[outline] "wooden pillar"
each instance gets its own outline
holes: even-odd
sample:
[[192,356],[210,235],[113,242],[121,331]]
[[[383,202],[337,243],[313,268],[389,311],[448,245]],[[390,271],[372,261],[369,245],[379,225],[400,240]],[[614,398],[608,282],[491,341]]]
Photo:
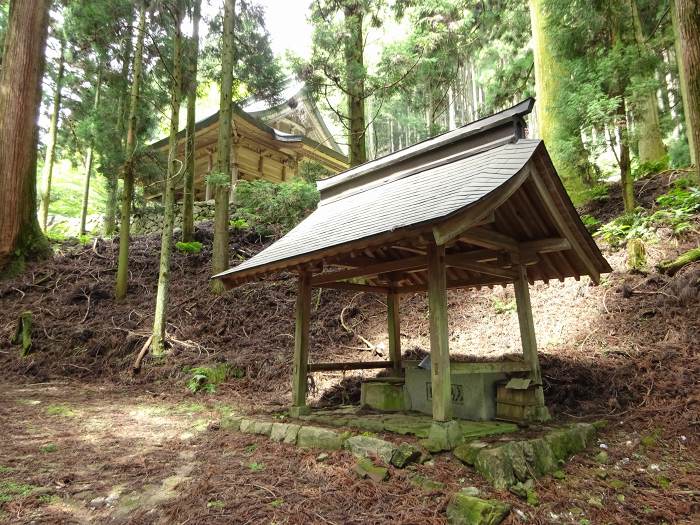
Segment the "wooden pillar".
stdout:
[[[537,348],[536,338],[529,291],[529,285],[527,277],[527,271],[525,265],[516,265],[514,268],[518,274],[514,284],[517,309],[524,359],[531,369],[530,375],[533,385],[542,386],[542,380]],[[541,387],[538,390],[538,400],[544,404],[544,399]]]
[[452,417],[451,385],[449,353],[446,284],[445,247],[432,243],[428,247],[428,287],[431,367],[432,401],[432,410],[433,420],[440,422],[449,421]]
[[389,344],[389,355],[393,365],[392,367],[393,375],[398,377],[402,375],[401,353],[400,332],[400,296],[393,287],[387,296],[387,310],[388,322]]
[[307,271],[301,271],[299,277],[296,313],[295,343],[293,372],[292,395],[292,406],[289,413],[293,418],[308,413],[309,409],[306,404],[308,365],[309,341],[309,327],[311,308],[311,273]]
[[[211,174],[213,167],[213,154],[211,148],[208,152],[207,176]],[[209,182],[205,180],[205,200],[207,201],[212,198],[211,189]]]

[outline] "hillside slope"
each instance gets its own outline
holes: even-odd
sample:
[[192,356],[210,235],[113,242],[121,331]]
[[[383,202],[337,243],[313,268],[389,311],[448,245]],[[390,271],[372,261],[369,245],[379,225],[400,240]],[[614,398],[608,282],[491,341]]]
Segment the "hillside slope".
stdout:
[[[158,236],[136,238],[131,246],[131,281],[129,297],[123,304],[114,303],[112,290],[118,249],[117,241],[96,239],[91,245],[59,243],[54,259],[33,264],[22,277],[1,285],[0,363],[5,375],[30,377],[37,381],[60,377],[147,384],[158,379],[183,389],[189,367],[225,361],[245,370],[244,378],[229,381],[223,388],[266,405],[285,405],[289,400],[296,280],[286,273],[277,280],[245,285],[217,297],[210,294],[207,285],[212,231],[203,224],[196,234],[205,247],[201,255],[174,254],[168,331],[173,349],[163,362],[146,361],[142,375],[135,377],[129,372],[133,359],[150,333],[157,280]],[[626,272],[624,249],[601,246],[615,271],[596,287],[586,278],[533,286],[532,303],[545,380],[546,396],[557,413],[584,416],[623,414],[658,418],[685,428],[696,425],[700,408],[696,377],[700,377],[700,264],[690,265],[671,278],[652,271],[646,274]],[[387,343],[382,297],[329,290],[314,292],[311,360],[356,360],[384,354]],[[449,294],[451,352],[457,356],[490,359],[520,350],[512,287],[453,292]],[[405,353],[422,353],[429,348],[426,298],[418,294],[402,300],[402,343]],[[312,396],[325,401],[356,399],[358,381],[348,374],[315,374]],[[693,226],[679,238],[661,236],[656,243],[648,243],[649,267],[700,243],[697,215]],[[21,312],[31,310],[34,317],[33,352],[23,360],[8,342]],[[237,234],[231,240],[231,253],[240,258],[248,257],[265,246],[256,236]],[[639,182],[642,192],[652,187],[657,195],[669,190],[670,176]],[[603,215],[616,205],[614,190],[608,200],[597,207]]]

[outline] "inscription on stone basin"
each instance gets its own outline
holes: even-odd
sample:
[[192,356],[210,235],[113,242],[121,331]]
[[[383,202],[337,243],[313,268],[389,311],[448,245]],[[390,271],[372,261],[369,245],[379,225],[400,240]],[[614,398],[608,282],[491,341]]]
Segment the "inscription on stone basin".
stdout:
[[[453,404],[464,405],[464,399],[463,386],[458,384],[451,384],[451,399]],[[432,386],[431,382],[426,382],[426,394],[427,400],[432,400]]]

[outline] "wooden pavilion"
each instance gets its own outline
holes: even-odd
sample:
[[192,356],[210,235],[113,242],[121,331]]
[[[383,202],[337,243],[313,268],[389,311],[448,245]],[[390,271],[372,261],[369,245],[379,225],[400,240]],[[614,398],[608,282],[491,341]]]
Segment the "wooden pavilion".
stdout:
[[[399,296],[426,291],[429,299],[429,314],[433,429],[430,439],[449,440],[453,431],[446,289],[514,284],[523,353],[523,363],[539,405],[541,418],[549,417],[545,408],[528,283],[588,275],[594,282],[611,269],[581,221],[556,172],[542,140],[525,139],[525,117],[532,109],[535,100],[529,99],[509,109],[354,168],[317,184],[322,196],[317,209],[287,235],[252,258],[227,271],[214,276],[230,287],[279,271],[294,271],[299,273],[293,376],[292,416],[307,413],[307,374],[314,371],[385,368],[401,375]],[[308,363],[310,302],[313,287],[345,289],[383,294],[387,296],[390,361],[363,363]]]
[[[319,163],[331,173],[337,173],[348,168],[348,161],[333,137],[318,109],[302,83],[289,81],[279,95],[279,103],[274,103],[252,96],[235,105],[232,118],[232,132],[231,157],[232,169],[238,180],[265,180],[276,183],[290,180],[298,176],[300,164],[307,161]],[[214,197],[205,177],[213,170],[217,154],[219,126],[219,111],[195,123],[195,154],[194,196],[196,201],[209,200]],[[151,144],[149,148],[163,159],[167,159],[169,138],[167,136]],[[186,132],[183,128],[178,134],[177,158],[184,161],[185,153]],[[153,200],[162,196],[162,186],[158,184],[148,185],[146,197]],[[176,197],[180,198],[183,188],[176,188]]]

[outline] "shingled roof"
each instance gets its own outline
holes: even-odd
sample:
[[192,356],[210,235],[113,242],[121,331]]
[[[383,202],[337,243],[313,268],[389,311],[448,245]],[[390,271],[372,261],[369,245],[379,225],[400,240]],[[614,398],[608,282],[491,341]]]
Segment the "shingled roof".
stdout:
[[556,173],[542,141],[524,138],[525,123],[523,117],[531,111],[534,101],[529,99],[509,109],[354,168],[318,183],[322,198],[315,211],[280,240],[250,259],[216,276],[230,286],[274,272],[304,265],[337,270],[314,278],[316,284],[338,282],[360,275],[367,277],[365,284],[383,287],[389,281],[418,289],[425,285],[423,255],[427,241],[447,246],[448,286],[478,286],[511,282],[509,268],[516,259],[528,265],[528,278],[532,281],[589,275],[595,280],[610,268],[579,218]]

